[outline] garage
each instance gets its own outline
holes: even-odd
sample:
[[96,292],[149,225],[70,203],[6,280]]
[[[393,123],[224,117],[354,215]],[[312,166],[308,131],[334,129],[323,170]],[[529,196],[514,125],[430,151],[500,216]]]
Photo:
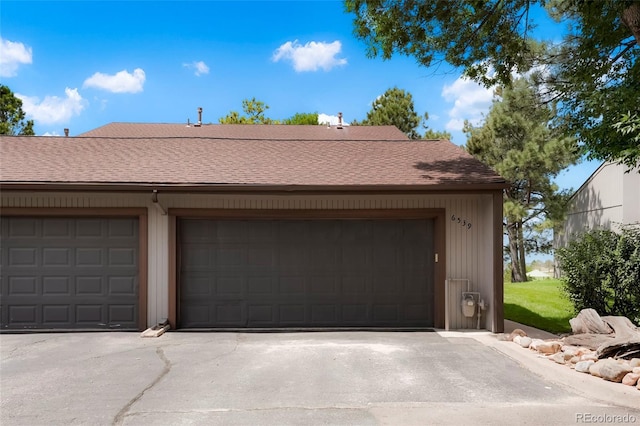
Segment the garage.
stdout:
[[1,237],[1,329],[110,329],[135,330],[139,328],[140,310],[140,256],[139,219],[134,217],[43,217],[3,216],[0,221]]
[[264,220],[202,219],[180,218],[177,223],[178,233],[179,328],[275,328],[352,327],[432,327],[434,323],[434,219],[276,219]]

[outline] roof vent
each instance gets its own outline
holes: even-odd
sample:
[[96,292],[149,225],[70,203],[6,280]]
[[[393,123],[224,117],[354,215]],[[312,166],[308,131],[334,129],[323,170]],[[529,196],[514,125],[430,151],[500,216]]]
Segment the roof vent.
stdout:
[[342,120],[342,112],[339,112],[338,115],[338,122],[337,129],[343,129]]
[[201,127],[202,125],[202,115],[203,109],[202,107],[198,107],[198,121],[195,125],[195,127]]
[[69,136],[69,130],[68,128],[64,128],[64,132],[66,138],[67,137]]

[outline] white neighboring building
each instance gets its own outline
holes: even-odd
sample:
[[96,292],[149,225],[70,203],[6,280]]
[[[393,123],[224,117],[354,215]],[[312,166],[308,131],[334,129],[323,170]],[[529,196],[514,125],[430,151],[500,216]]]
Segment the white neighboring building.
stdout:
[[634,169],[626,174],[627,166],[606,162],[599,167],[574,194],[571,198],[566,220],[562,229],[554,235],[554,248],[564,247],[575,236],[592,229],[604,229],[619,230],[621,225],[640,224],[640,169]]

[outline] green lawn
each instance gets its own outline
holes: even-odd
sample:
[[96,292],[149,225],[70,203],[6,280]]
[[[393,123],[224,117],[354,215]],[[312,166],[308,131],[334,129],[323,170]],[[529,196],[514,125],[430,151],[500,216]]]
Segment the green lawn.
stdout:
[[539,280],[523,283],[512,283],[504,281],[504,318],[556,334],[569,332],[571,329],[568,321],[575,316],[570,302],[562,292],[560,280]]

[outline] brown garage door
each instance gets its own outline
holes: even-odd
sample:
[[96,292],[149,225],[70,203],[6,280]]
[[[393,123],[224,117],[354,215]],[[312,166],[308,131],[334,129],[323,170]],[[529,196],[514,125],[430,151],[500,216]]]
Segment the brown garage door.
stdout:
[[138,279],[138,259],[139,255],[138,218],[57,218],[29,217],[4,217],[0,220],[1,238],[1,329],[137,329],[139,284]]
[[432,327],[434,322],[433,305],[434,293],[433,220],[239,220],[181,219],[179,223],[180,270],[179,281],[179,326],[183,328],[270,327]]

